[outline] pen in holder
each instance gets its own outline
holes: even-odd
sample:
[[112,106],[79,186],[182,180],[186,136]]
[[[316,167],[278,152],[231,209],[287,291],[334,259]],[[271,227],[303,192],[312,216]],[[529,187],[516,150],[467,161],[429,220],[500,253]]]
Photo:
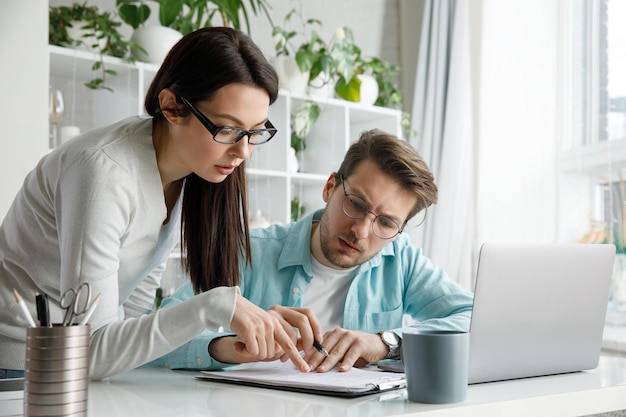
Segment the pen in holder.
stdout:
[[40,416],[87,415],[88,386],[89,376],[89,325],[81,325],[65,326],[56,323],[49,327],[31,327],[27,328],[24,394],[24,416]]

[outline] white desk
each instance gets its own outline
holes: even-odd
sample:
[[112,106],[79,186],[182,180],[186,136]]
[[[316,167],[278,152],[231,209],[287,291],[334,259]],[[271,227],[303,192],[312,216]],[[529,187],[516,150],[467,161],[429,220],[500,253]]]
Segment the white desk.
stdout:
[[[367,417],[382,416],[484,416],[577,416],[626,409],[626,358],[602,356],[598,369],[578,373],[474,385],[469,386],[468,399],[460,404],[430,405],[408,402],[405,389],[353,399],[346,399],[202,381],[194,379],[196,372],[174,371],[163,369],[139,369],[89,385],[89,416],[144,416],[148,417],[171,416],[193,416],[246,417],[262,416],[283,417],[312,417],[343,416]],[[20,393],[14,393],[14,400],[0,400],[1,415],[19,414],[23,408]]]

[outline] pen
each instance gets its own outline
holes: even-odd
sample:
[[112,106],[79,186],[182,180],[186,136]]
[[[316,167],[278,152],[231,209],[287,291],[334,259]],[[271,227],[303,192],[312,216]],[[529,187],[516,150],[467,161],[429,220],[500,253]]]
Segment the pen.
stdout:
[[50,327],[49,309],[49,305],[48,298],[47,294],[42,294],[36,293],[36,299],[37,317],[39,321],[41,327]]
[[78,324],[80,326],[87,324],[88,321],[95,310],[99,302],[101,296],[100,292],[95,298],[85,313],[83,317]]
[[17,304],[20,308],[24,316],[24,317],[28,322],[30,327],[36,327],[36,325],[33,319],[33,318],[29,312],[23,299],[19,293],[14,289],[13,290],[14,294]]
[[313,345],[318,351],[319,352],[326,357],[330,356],[329,355],[329,354],[322,344],[316,340],[314,340]]

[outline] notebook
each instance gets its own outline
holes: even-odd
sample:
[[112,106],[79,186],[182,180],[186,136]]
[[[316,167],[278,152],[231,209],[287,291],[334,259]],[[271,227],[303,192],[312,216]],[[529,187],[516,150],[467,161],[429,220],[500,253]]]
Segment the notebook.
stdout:
[[322,373],[315,372],[303,373],[296,369],[291,361],[283,362],[278,360],[270,362],[259,362],[221,371],[203,371],[196,378],[202,380],[230,383],[283,390],[341,397],[357,397],[406,387],[406,381],[403,374],[373,370],[365,368],[353,368],[348,372],[340,372],[336,369]]
[[[615,252],[615,246],[608,244],[545,244],[487,243],[480,248],[470,334],[469,384],[581,371],[598,367]],[[403,372],[402,363],[380,365],[386,370],[395,370]]]

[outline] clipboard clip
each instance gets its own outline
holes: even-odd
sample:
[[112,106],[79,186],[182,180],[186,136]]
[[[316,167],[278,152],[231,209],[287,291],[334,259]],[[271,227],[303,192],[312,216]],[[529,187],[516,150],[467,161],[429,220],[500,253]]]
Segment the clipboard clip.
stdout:
[[381,379],[375,383],[371,384],[374,388],[376,388],[381,391],[402,388],[406,387],[406,378],[397,378],[391,379],[386,377]]

